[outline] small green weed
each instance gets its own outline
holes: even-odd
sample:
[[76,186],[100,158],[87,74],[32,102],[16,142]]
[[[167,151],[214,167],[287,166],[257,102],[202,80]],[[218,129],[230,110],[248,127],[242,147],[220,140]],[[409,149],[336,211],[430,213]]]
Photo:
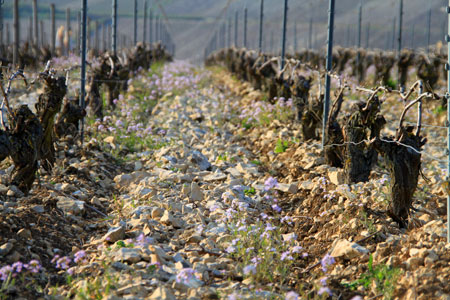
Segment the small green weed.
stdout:
[[387,82],[387,86],[393,89],[397,89],[396,88],[398,85],[397,81],[391,78],[389,78]]
[[255,188],[251,187],[247,189],[244,189],[244,194],[247,196],[255,195],[256,193],[256,192]]
[[276,143],[275,149],[274,151],[276,154],[283,153],[288,149],[290,144],[289,141],[284,141],[280,139],[278,139]]
[[360,279],[348,284],[343,284],[353,290],[357,289],[358,286],[362,286],[366,289],[370,288],[374,282],[376,287],[377,292],[381,293],[387,299],[392,299],[395,288],[397,284],[397,280],[402,271],[398,268],[390,267],[384,264],[373,266],[373,257],[374,256],[370,255],[368,266],[368,271],[361,275]]

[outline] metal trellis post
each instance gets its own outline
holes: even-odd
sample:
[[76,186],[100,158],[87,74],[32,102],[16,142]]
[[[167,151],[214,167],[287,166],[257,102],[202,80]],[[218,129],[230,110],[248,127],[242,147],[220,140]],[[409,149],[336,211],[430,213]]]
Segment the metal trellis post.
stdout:
[[259,41],[258,48],[259,46],[259,51],[262,52],[262,46],[263,34],[263,30],[264,12],[264,0],[261,0],[260,10],[260,14],[259,31]]
[[298,52],[297,51],[298,46],[297,31],[297,20],[294,25],[294,53]]
[[[403,0],[400,0],[399,11],[399,20],[398,39],[397,59],[401,58],[400,57],[402,46],[402,37],[403,9]],[[397,79],[398,85],[401,90],[403,90],[403,88],[400,84],[400,70],[398,67],[397,74]]]
[[282,70],[284,67],[285,63],[286,43],[286,38],[287,24],[288,4],[288,0],[285,0],[284,3],[284,7],[283,26],[282,40],[281,51],[281,64],[280,69]]
[[112,50],[114,55],[116,55],[117,49],[117,0],[112,0]]
[[429,5],[430,5],[427,16],[427,54],[429,54],[430,43],[431,29],[431,17],[432,13],[431,6],[431,0]]
[[[447,95],[446,93],[447,101],[447,108],[450,108],[450,0],[447,7],[448,21],[448,31],[445,39],[447,43],[448,58],[447,59],[448,61],[446,65],[447,75]],[[448,128],[447,145],[448,158],[447,171],[447,181],[450,181],[450,121],[449,123],[450,117],[450,109],[447,109],[447,124]],[[447,196],[447,242],[450,243],[450,193]]]
[[[80,98],[80,105],[83,110],[85,107],[85,92],[86,70],[86,38],[87,38],[86,34],[87,12],[87,0],[82,0],[82,28],[81,51],[81,75]],[[81,144],[83,144],[84,138],[84,117],[81,120]]]
[[357,46],[358,50],[357,55],[357,61],[359,65],[360,59],[360,53],[359,49],[361,48],[362,22],[362,12],[363,0],[360,0],[359,10],[358,23],[358,31]]
[[243,44],[244,48],[247,48],[247,20],[248,22],[247,18],[248,14],[247,7],[245,7],[244,10],[244,25]]
[[67,8],[66,11],[66,32],[67,44],[66,55],[69,55],[69,53],[71,49],[70,37],[71,25],[71,13],[70,8]]
[[33,41],[35,46],[39,46],[39,36],[38,31],[39,27],[38,26],[38,15],[37,4],[37,0],[33,0],[33,37]]
[[102,51],[107,51],[107,30],[106,26],[107,27],[105,23],[103,23],[102,26]]
[[13,14],[14,34],[13,56],[13,64],[16,66],[19,62],[19,46],[20,38],[19,17],[19,2],[18,0],[14,0]]
[[234,45],[237,49],[238,45],[238,32],[239,22],[239,18],[238,20],[239,14],[237,10],[236,9],[235,16],[235,20],[234,27],[235,25],[234,32]]
[[400,54],[402,47],[402,32],[403,14],[403,0],[400,0],[399,11],[399,21],[398,38],[398,54]]
[[149,42],[152,43],[153,43],[153,10],[151,9],[150,8],[149,24]]
[[4,43],[4,38],[3,21],[3,7],[2,9],[3,2],[0,0],[0,45],[3,45]]
[[76,48],[76,53],[79,54],[81,53],[81,19],[81,11],[77,13],[77,33]]
[[366,34],[366,44],[365,48],[368,49],[370,44],[370,25],[371,27],[370,21],[367,25]]
[[313,25],[313,18],[311,17],[309,21],[309,25],[308,40],[308,48],[311,49],[312,49],[312,41]]
[[231,47],[231,29],[232,25],[231,18],[229,18],[228,23],[228,41],[227,39],[228,47],[232,48]]
[[134,36],[133,42],[135,46],[137,43],[137,31],[138,15],[138,11],[137,4],[138,6],[137,0],[134,0],[134,32],[133,30],[134,35],[133,38]]
[[346,42],[346,46],[349,47],[350,47],[350,24],[348,24],[347,27]]
[[148,8],[148,4],[147,0],[144,0],[144,12],[143,29],[143,42],[145,45],[147,38],[147,18]]
[[391,50],[395,51],[395,43],[396,27],[396,20],[397,22],[396,18],[394,18],[392,26],[392,37]]
[[41,20],[39,21],[40,25],[40,42],[43,47],[45,46],[45,39],[44,28],[44,24],[43,20]]
[[331,78],[329,73],[332,69],[332,58],[333,44],[334,22],[335,0],[329,0],[329,6],[328,29],[327,53],[326,62],[326,69],[327,71],[325,79],[325,92],[324,105],[323,118],[322,141],[322,149],[324,148],[326,140],[326,126],[328,119],[329,110],[330,102],[330,98]]

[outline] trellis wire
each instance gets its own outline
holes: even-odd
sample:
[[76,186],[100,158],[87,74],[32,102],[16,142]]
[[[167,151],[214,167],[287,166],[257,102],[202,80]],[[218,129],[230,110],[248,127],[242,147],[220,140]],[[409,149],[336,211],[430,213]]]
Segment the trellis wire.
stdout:
[[[428,153],[423,151],[420,151],[409,145],[402,143],[398,141],[388,140],[383,138],[379,138],[379,140],[387,143],[391,143],[399,145],[407,148],[420,155],[422,155],[430,158],[438,162],[447,164],[448,160],[439,158]],[[352,141],[345,142],[338,144],[328,144],[324,146],[324,148],[335,147],[342,147],[348,145],[353,145],[357,146],[362,144],[364,143],[368,143],[368,144],[372,142],[371,140],[363,140],[359,142],[350,142]]]

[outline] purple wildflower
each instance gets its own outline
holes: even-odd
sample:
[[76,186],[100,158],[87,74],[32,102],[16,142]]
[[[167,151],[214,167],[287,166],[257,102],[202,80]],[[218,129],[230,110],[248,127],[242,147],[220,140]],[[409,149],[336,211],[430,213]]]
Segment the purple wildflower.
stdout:
[[178,283],[182,283],[186,284],[189,283],[190,280],[194,278],[194,275],[195,271],[191,268],[184,268],[177,274],[176,278],[176,282]]
[[327,254],[322,258],[321,263],[323,272],[327,272],[329,266],[335,263],[335,259],[331,255]]
[[289,291],[291,292],[286,293],[285,298],[285,300],[299,300],[299,295],[293,291]]
[[282,253],[281,256],[281,261],[283,261],[287,259],[289,260],[293,260],[293,257],[291,256],[289,251],[286,251]]
[[298,246],[294,246],[292,249],[292,253],[300,253],[303,248],[304,247]]
[[246,275],[251,274],[249,273],[256,274],[256,266],[254,265],[249,265],[245,267],[244,266],[243,273]]
[[270,177],[265,181],[264,186],[265,184],[265,191],[268,191],[272,189],[278,185],[278,183],[276,179],[272,177]]
[[230,247],[227,247],[226,252],[229,253],[234,253],[236,250],[236,248],[232,246],[228,246]]
[[[83,259],[84,258],[85,258],[86,254],[87,253],[83,250],[81,250],[77,252],[74,255],[74,262],[77,263]],[[82,261],[85,261],[85,259],[84,260]]]
[[13,270],[11,266],[8,265],[3,267],[0,270],[0,280],[5,281],[7,280],[10,274]]
[[56,268],[62,269],[65,270],[69,268],[69,263],[70,265],[71,259],[69,257],[65,256],[60,258],[56,261]]
[[38,260],[32,260],[26,265],[23,266],[27,268],[27,269],[33,273],[38,273],[42,268]]
[[277,204],[273,204],[272,207],[272,209],[279,213],[280,213],[282,209]]
[[19,261],[12,264],[12,269],[14,269],[14,272],[17,273],[21,273],[22,270],[24,266],[25,265],[21,262]]
[[327,287],[321,287],[318,292],[318,295],[323,295],[321,294],[327,293],[328,295],[332,295],[332,294],[331,290]]

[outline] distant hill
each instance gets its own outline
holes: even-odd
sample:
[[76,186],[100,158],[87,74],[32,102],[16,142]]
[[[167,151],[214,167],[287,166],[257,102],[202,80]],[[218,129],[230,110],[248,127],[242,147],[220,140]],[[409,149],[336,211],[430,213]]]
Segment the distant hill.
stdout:
[[[248,38],[250,46],[255,47],[258,39],[258,24],[260,0],[173,0],[169,1],[159,0],[169,18],[171,32],[177,45],[177,58],[188,58],[194,61],[201,61],[206,43],[224,20],[234,20],[235,11],[238,11],[241,30],[243,22],[243,8],[247,4],[249,20],[249,29]],[[445,30],[447,15],[442,9],[447,1],[439,0],[404,0],[403,44],[407,47],[420,47],[426,44],[427,21],[428,9],[431,8],[431,43],[442,40]],[[294,24],[297,23],[297,41],[298,47],[306,47],[308,43],[308,27],[311,18],[313,22],[313,35],[312,46],[319,48],[324,46],[326,39],[328,0],[290,0],[289,9],[288,45],[292,52],[294,44]],[[399,0],[364,0],[362,40],[362,46],[366,46],[367,27],[370,22],[370,34],[369,47],[390,48],[395,40],[392,35],[394,19],[397,17]],[[345,46],[353,46],[356,42],[358,7],[360,0],[337,0],[336,5],[336,19],[335,23],[336,43]],[[265,0],[265,32],[264,39],[265,49],[277,51],[280,46],[283,0]],[[70,7],[73,12],[80,10],[80,1],[66,0],[39,0],[39,11],[41,17],[47,19],[49,3],[55,2],[57,6],[59,22],[63,23],[65,8]],[[120,32],[128,36],[132,36],[132,28],[133,0],[118,0],[120,18],[119,23]],[[108,22],[111,11],[111,0],[88,0],[89,14],[93,19]],[[21,15],[28,19],[31,12],[31,0],[21,0]],[[11,14],[11,1],[6,1],[4,12],[7,19]],[[227,2],[231,2],[224,19],[216,20],[226,6]],[[143,0],[139,0],[139,12],[142,19]],[[159,12],[156,0],[151,0],[154,10]],[[142,22],[139,26],[139,36],[142,37]],[[27,28],[28,21],[24,21],[22,28]],[[242,45],[242,32],[240,32],[239,44]],[[26,36],[27,31],[22,29]],[[414,35],[414,44],[412,39]]]

